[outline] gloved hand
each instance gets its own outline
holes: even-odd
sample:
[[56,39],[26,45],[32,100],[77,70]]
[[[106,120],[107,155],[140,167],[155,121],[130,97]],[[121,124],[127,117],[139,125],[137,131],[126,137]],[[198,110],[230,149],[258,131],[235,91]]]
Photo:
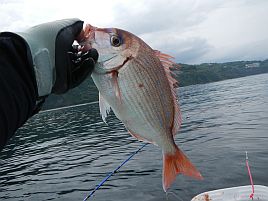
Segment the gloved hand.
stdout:
[[51,93],[61,94],[78,85],[91,73],[98,58],[98,52],[94,49],[82,53],[72,46],[73,42],[79,35],[83,28],[83,21],[76,19],[66,19],[57,21],[41,24],[28,29],[24,32],[16,33],[25,39],[29,46],[31,51],[37,83],[39,96],[45,96]]

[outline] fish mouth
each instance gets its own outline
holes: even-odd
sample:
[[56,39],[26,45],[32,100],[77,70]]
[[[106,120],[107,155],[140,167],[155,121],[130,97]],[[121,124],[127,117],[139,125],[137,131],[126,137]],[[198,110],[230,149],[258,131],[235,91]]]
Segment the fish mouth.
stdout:
[[87,50],[91,48],[92,48],[92,43],[94,43],[95,39],[95,32],[97,31],[109,33],[111,29],[107,28],[101,28],[95,27],[89,24],[87,24],[84,29],[80,34],[77,39],[78,40],[80,45],[84,46],[83,50],[85,49]]
[[95,32],[98,28],[93,26],[89,24],[88,23],[80,34],[77,39],[80,46],[81,44],[82,48],[82,51],[87,51],[92,48],[92,44],[95,40]]

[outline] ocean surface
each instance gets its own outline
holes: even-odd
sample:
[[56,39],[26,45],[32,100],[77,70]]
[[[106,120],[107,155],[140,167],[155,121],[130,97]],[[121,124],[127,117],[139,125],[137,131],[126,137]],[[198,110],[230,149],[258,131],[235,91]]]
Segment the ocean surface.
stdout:
[[[248,152],[250,166],[253,178],[254,184],[268,185],[268,73],[206,84],[183,87],[178,90],[183,118],[183,124],[180,132],[175,138],[178,146],[182,149],[203,175],[204,180],[198,181],[180,174],[167,194],[162,191],[162,154],[160,148],[153,145],[148,145],[128,162],[99,189],[90,200],[103,201],[135,201],[139,200],[148,201],[179,200],[188,201],[196,195],[202,192],[216,189],[250,184],[245,162],[245,152]],[[127,133],[121,122],[112,115],[108,118],[108,125],[103,123],[99,114],[98,102],[78,106],[42,112],[30,119],[16,134],[0,154],[0,201],[43,200],[82,201],[107,174],[117,167],[133,152],[143,145]]]

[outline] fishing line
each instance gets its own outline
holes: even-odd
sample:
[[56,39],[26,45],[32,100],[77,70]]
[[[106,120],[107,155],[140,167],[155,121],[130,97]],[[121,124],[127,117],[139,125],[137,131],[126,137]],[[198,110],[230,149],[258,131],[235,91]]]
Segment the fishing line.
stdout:
[[148,144],[150,143],[146,143],[142,145],[139,149],[134,152],[124,161],[115,169],[106,176],[94,189],[83,201],[85,201],[89,198],[93,196],[93,195],[107,180],[115,173],[126,163],[135,155],[141,150]]

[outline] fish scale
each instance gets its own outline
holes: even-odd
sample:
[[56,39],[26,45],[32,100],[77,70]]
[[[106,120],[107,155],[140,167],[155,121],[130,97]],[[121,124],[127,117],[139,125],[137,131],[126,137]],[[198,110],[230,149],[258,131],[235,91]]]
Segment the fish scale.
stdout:
[[[161,105],[165,102],[168,102],[168,100],[163,100],[159,102],[159,101],[160,100],[154,101],[150,100],[153,99],[161,99],[161,90],[164,90],[164,82],[158,83],[162,85],[158,86],[157,85],[157,76],[158,78],[166,72],[158,72],[153,69],[151,69],[155,67],[147,66],[143,67],[145,68],[140,68],[140,66],[138,65],[134,65],[137,63],[133,63],[133,65],[128,68],[126,68],[129,73],[128,72],[129,76],[124,80],[130,81],[132,76],[136,77],[137,75],[137,80],[132,81],[138,83],[142,82],[147,81],[142,88],[146,90],[146,93],[142,93],[141,95],[148,99],[144,101],[147,105],[151,102],[153,103],[157,103],[158,105],[154,105],[154,106],[148,109],[148,111],[155,111],[156,113],[160,113],[159,112],[163,114],[164,110],[164,108],[159,109],[159,104]],[[156,114],[152,116],[151,115],[150,120],[154,119]],[[169,96],[170,100],[170,106],[172,107],[171,102],[172,104],[171,96]],[[132,90],[137,90],[139,93],[140,91],[137,87]],[[140,71],[143,70],[143,73],[136,73]],[[155,76],[151,76],[151,74],[155,74]],[[168,94],[166,94],[166,98],[168,98]],[[165,77],[161,78],[159,79],[165,79]],[[166,81],[166,86],[168,86],[168,84]],[[152,97],[151,99],[148,97]],[[141,91],[144,92],[144,90]],[[143,62],[146,63],[148,62]],[[156,74],[158,73],[159,75]],[[134,94],[133,92],[132,95]]]
[[[167,126],[169,129],[170,125],[166,125],[163,123],[166,119],[162,116],[165,113],[164,108],[161,108],[162,104],[159,100],[160,96],[159,90],[156,87],[156,83],[154,79],[150,75],[150,71],[153,71],[149,68],[146,68],[147,72],[148,73],[138,74],[142,76],[136,76],[139,69],[139,65],[135,65],[135,63],[132,65],[119,71],[119,75],[125,79],[119,79],[119,83],[120,89],[124,95],[125,101],[129,108],[128,112],[134,111],[137,113],[137,117],[135,116],[132,118],[137,118],[142,117],[152,128],[157,131],[154,132],[160,135],[167,130]],[[136,125],[130,124],[133,126],[127,125],[125,126],[135,132]],[[140,88],[136,84],[142,82],[144,83],[144,87]],[[139,100],[143,104],[142,106],[138,104]],[[172,104],[171,106],[172,101],[170,101],[170,106],[172,111]],[[159,88],[163,88],[160,85]]]

